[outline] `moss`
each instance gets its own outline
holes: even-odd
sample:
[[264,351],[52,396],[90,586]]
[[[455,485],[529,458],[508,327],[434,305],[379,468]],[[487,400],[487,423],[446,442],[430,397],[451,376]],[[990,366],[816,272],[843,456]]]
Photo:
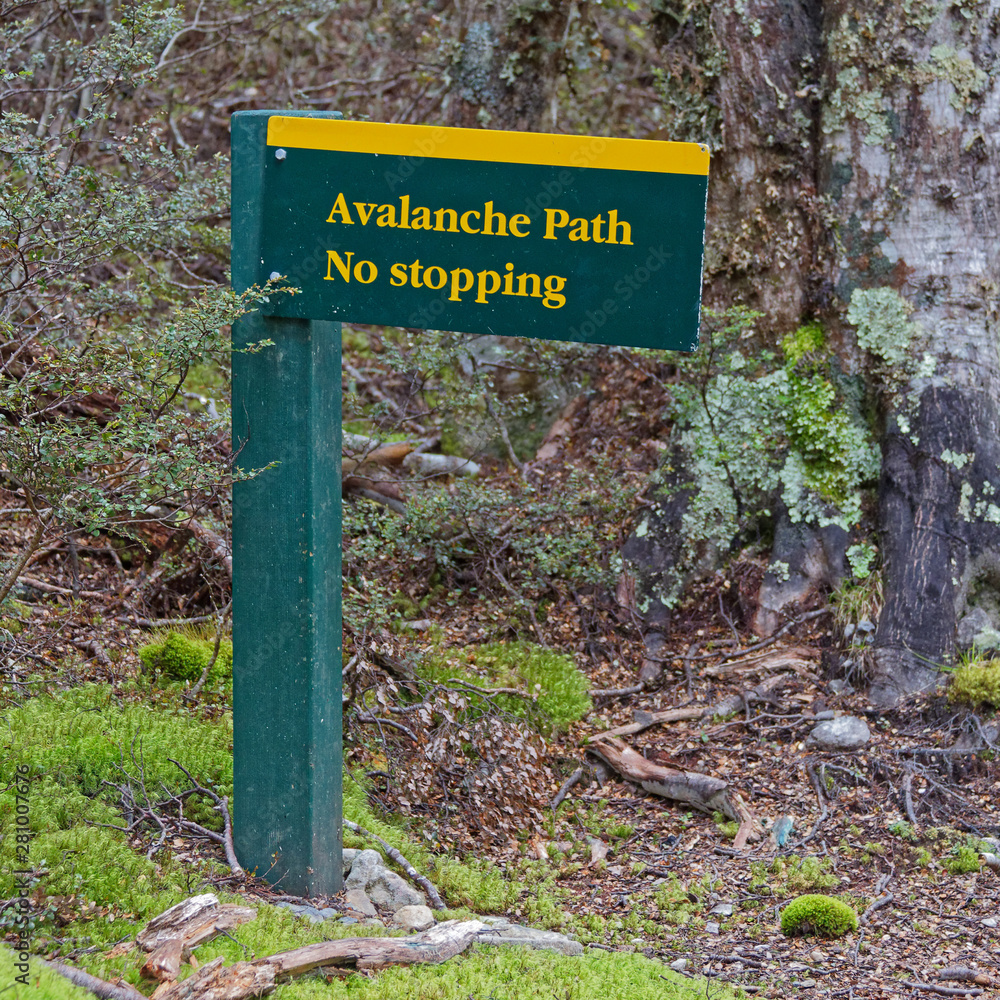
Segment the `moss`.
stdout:
[[[145,671],[154,675],[161,673],[174,680],[192,683],[196,682],[211,659],[214,651],[215,639],[202,638],[186,632],[172,631],[157,640],[139,648],[139,655]],[[232,641],[223,639],[219,645],[219,653],[208,679],[210,683],[232,678]]]
[[799,897],[786,905],[781,914],[781,930],[786,936],[805,935],[811,934],[828,937],[839,937],[858,928],[858,918],[854,909],[843,901],[829,896],[817,894],[808,894]]
[[428,680],[441,682],[454,678],[487,687],[518,687],[531,697],[531,701],[511,695],[496,696],[493,701],[505,710],[522,717],[528,717],[534,711],[541,716],[539,727],[544,734],[549,735],[566,730],[570,724],[583,718],[591,709],[588,678],[575,665],[572,658],[525,642],[496,643],[449,652],[440,656],[428,658],[418,669],[421,676]]
[[947,694],[949,701],[966,703],[978,706],[985,705],[1000,707],[1000,660],[986,660],[977,657],[958,666],[952,675]]
[[63,977],[48,969],[35,957],[28,960],[29,970],[25,973],[20,967],[20,958],[7,947],[0,945],[0,980],[4,985],[3,991],[5,1000],[37,1000],[40,996],[48,1000],[92,1000],[92,994],[88,991],[73,985]]
[[978,872],[981,866],[978,841],[976,844],[968,843],[956,845],[951,852],[942,862],[943,866],[950,874],[957,875]]

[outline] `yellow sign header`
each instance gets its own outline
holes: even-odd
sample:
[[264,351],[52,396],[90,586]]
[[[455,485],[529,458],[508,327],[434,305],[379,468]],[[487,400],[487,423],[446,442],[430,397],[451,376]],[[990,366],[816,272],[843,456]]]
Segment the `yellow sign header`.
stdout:
[[280,116],[268,119],[267,144],[271,146],[422,158],[427,157],[448,159],[708,176],[710,155],[707,145],[693,143],[441,127]]

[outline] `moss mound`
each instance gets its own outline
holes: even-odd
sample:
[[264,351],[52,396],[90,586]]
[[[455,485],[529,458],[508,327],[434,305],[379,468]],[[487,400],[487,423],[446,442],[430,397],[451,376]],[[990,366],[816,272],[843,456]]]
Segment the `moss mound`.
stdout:
[[805,935],[811,934],[828,937],[839,937],[858,928],[858,917],[853,908],[839,899],[821,894],[806,894],[790,902],[783,910],[781,916],[781,930],[786,936]]
[[948,690],[949,701],[967,703],[977,706],[986,705],[1000,708],[1000,659],[988,660],[980,659],[961,665],[955,669]]
[[[174,680],[191,683],[196,682],[212,658],[215,641],[178,631],[171,631],[159,639],[140,648],[139,655],[145,671],[151,674],[163,674]],[[219,653],[208,679],[209,683],[232,678],[232,640],[221,640],[219,647]]]

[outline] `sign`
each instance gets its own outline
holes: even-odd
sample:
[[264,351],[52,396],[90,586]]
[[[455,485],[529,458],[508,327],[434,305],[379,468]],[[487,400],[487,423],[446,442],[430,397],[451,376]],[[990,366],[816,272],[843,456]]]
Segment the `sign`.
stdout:
[[302,293],[275,297],[269,315],[512,335],[652,348],[693,349],[697,342],[709,153],[700,144],[461,129],[277,116],[268,119],[263,193],[264,241],[260,280],[278,273]]
[[[702,145],[349,122],[317,113],[252,111],[232,117],[232,283],[236,292],[279,278],[297,293],[276,295],[233,325],[232,441],[236,468],[267,470],[233,486],[234,847],[242,866],[294,895],[326,895],[342,886],[341,547],[341,320],[665,349],[693,349],[697,341],[708,153]],[[250,353],[243,348],[267,340],[274,346]]]

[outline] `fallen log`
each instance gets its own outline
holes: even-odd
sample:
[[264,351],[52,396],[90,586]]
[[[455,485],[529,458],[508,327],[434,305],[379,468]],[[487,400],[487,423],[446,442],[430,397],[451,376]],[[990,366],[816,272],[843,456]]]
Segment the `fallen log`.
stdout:
[[464,921],[450,920],[439,923],[423,933],[397,938],[347,938],[319,943],[256,960],[254,965],[267,965],[273,969],[277,977],[293,977],[323,966],[350,966],[360,970],[374,969],[393,964],[441,963],[463,952],[487,926],[478,920]]
[[710,814],[717,812],[739,822],[740,826],[733,847],[742,848],[750,838],[756,839],[760,832],[751,811],[739,795],[724,780],[697,772],[669,768],[650,761],[618,739],[594,737],[587,748],[625,778],[638,784],[648,792],[685,803]]

